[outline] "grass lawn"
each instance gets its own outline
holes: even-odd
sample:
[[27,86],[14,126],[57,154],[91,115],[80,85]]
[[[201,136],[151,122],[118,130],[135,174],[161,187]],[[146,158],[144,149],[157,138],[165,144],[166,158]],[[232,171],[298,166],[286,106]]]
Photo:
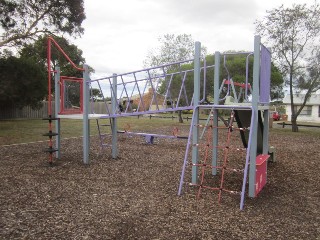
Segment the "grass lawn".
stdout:
[[[39,141],[46,141],[48,138],[41,135],[48,132],[48,122],[40,119],[19,119],[17,120],[0,120],[0,145],[7,145],[11,144],[32,142]],[[178,123],[177,117],[173,119],[169,118],[150,118],[149,116],[139,117],[127,117],[118,119],[118,129],[123,130],[129,127],[129,131],[148,132],[152,132],[152,129],[159,127],[172,126],[172,128],[177,127],[179,128],[188,126],[191,121],[191,114],[188,121],[185,119],[183,124]],[[61,134],[62,138],[78,137],[82,136],[82,120],[61,119]],[[280,122],[274,122],[270,131],[275,131],[280,134],[292,134],[296,136],[306,134],[311,134],[320,135],[320,128],[310,127],[300,127],[298,133],[291,133],[291,126],[286,125],[284,129],[280,124],[276,124]],[[90,135],[98,135],[96,120],[90,120]],[[109,119],[103,119],[101,123],[108,123]],[[206,116],[199,116],[203,119],[206,119]]]
[[[44,141],[48,139],[47,137],[41,136],[45,133],[49,131],[48,122],[40,119],[19,119],[17,120],[0,120],[0,145],[7,145],[11,144],[32,142],[39,141]],[[177,119],[169,119],[142,117],[139,118],[135,117],[118,118],[118,129],[121,130],[130,126],[130,131],[147,131],[152,132],[152,129],[161,126],[161,127],[168,126],[186,126],[191,122],[185,120],[183,124],[179,123]],[[82,120],[65,119],[61,119],[61,138],[79,137],[83,135],[82,130]],[[90,135],[97,135],[98,133],[96,122],[96,120],[90,120]],[[110,121],[107,119],[102,119],[100,123],[107,123]],[[53,123],[54,126],[54,120]]]

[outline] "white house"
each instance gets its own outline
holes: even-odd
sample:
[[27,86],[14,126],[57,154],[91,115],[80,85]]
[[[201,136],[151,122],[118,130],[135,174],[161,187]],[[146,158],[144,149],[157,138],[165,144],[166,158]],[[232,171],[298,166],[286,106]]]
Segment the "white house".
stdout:
[[[302,110],[300,114],[297,119],[297,121],[313,122],[317,122],[320,123],[320,94],[312,94],[311,96],[306,103],[305,107]],[[291,106],[290,95],[286,95],[283,100],[283,104],[285,104],[286,108],[286,113],[288,116],[288,121],[291,121]],[[293,98],[294,106],[295,104],[295,109],[297,109],[302,105],[305,95],[306,94],[294,94]]]

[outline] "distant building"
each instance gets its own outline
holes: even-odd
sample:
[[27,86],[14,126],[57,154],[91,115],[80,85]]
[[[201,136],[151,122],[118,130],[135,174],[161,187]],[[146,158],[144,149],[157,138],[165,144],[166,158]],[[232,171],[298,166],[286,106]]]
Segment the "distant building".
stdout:
[[[319,122],[320,124],[320,94],[312,94],[311,96],[306,103],[306,104],[299,115],[297,119],[297,121],[313,122]],[[283,104],[285,104],[286,108],[286,113],[288,116],[288,121],[291,121],[291,114],[292,116],[291,108],[291,104],[290,95],[286,95],[283,100]],[[293,98],[294,98],[295,109],[298,110],[302,104],[305,96],[305,94],[294,94]]]
[[[149,87],[148,91],[141,96],[141,98],[139,94],[133,95],[130,99],[130,105],[133,109],[133,111],[142,111],[157,110],[157,105],[159,109],[164,109],[166,108],[166,104],[164,105],[165,96],[162,95],[158,93],[153,94],[153,89]],[[126,107],[128,99],[122,99],[122,103],[124,107]]]

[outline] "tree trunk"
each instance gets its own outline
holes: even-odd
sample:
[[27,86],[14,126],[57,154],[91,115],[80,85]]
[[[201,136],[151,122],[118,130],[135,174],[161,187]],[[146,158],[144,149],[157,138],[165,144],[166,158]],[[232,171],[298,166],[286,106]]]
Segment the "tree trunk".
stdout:
[[297,119],[298,118],[294,115],[293,114],[291,119],[292,127],[292,132],[298,132]]
[[179,110],[178,113],[179,123],[183,123],[182,112],[182,110]]

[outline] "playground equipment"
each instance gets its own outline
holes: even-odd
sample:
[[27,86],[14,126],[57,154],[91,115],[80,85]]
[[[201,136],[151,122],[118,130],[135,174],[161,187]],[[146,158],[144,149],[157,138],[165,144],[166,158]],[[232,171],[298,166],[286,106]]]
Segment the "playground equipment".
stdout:
[[[249,175],[249,196],[255,198],[266,182],[267,173],[266,164],[268,157],[268,133],[270,86],[271,55],[268,49],[260,43],[260,36],[255,36],[254,53],[252,102],[239,103],[235,101],[230,101],[228,105],[219,105],[219,97],[214,97],[214,105],[203,105],[197,104],[199,97],[196,90],[194,96],[195,104],[193,118],[189,134],[189,138],[181,175],[178,193],[180,195],[185,182],[185,174],[188,163],[189,150],[192,146],[192,169],[191,184],[199,187],[199,191],[204,188],[211,188],[208,186],[204,186],[201,182],[198,185],[199,179],[198,171],[199,167],[212,169],[212,175],[217,175],[217,170],[222,169],[219,187],[210,189],[219,191],[219,202],[223,191],[228,191],[231,193],[238,192],[228,190],[223,187],[224,177],[224,172],[227,168],[226,164],[229,150],[229,142],[226,143],[223,148],[225,152],[223,164],[218,166],[218,149],[220,146],[218,140],[218,109],[229,109],[233,112],[229,119],[228,134],[227,138],[228,140],[233,129],[233,119],[236,118],[246,150],[246,154],[245,165],[243,171],[243,180],[242,189],[239,191],[241,196],[240,205],[240,209],[243,209],[246,189],[247,176]],[[199,123],[198,119],[199,115],[199,110],[204,108],[211,109],[213,113],[211,129],[213,137],[212,144],[212,163],[208,165],[205,159],[199,166],[199,128],[198,130]],[[215,51],[215,71],[214,86],[219,86],[220,53]],[[195,83],[198,82],[199,76],[196,69],[199,63],[195,64]],[[196,48],[196,54],[195,61],[199,61],[200,50]],[[215,87],[213,96],[219,96],[219,89]],[[249,130],[249,134],[246,139],[244,134],[244,130]],[[259,117],[263,111],[263,128],[261,118]]]
[[[215,66],[206,66],[205,59],[200,56],[201,42],[195,42],[195,58],[159,66],[97,79],[90,79],[87,64],[80,68],[75,65],[52,38],[48,39],[49,101],[51,103],[51,73],[55,74],[55,114],[53,115],[51,107],[48,112],[50,141],[49,146],[51,163],[53,153],[60,159],[60,124],[59,119],[64,118],[83,119],[83,162],[88,165],[90,140],[89,135],[89,119],[96,119],[100,138],[102,143],[103,137],[101,132],[99,120],[108,119],[111,132],[111,143],[110,143],[112,158],[116,158],[118,154],[117,143],[117,118],[177,111],[182,110],[193,110],[193,114],[181,174],[178,194],[181,195],[184,187],[188,180],[186,177],[188,166],[191,166],[191,185],[199,188],[198,195],[205,189],[210,189],[218,192],[220,203],[222,192],[239,193],[241,197],[239,208],[243,210],[247,179],[249,184],[249,196],[255,198],[265,184],[267,175],[266,162],[268,158],[268,140],[271,55],[268,49],[260,43],[260,36],[255,36],[254,53],[247,53],[247,58],[253,54],[254,59],[252,88],[246,77],[246,83],[234,83],[231,78],[223,81],[222,85],[227,84],[229,93],[225,97],[225,105],[220,104],[219,97],[221,90],[219,76],[221,54],[215,51]],[[50,66],[50,47],[52,42],[69,61],[74,68],[83,72],[83,78],[60,77],[59,67],[53,71]],[[231,140],[232,132],[240,132],[245,158],[242,170],[227,167],[229,155],[232,151]],[[90,106],[90,86],[98,87],[103,94],[103,100],[105,104],[106,114],[96,114]],[[214,68],[214,103],[204,105],[206,80],[206,71],[210,68]],[[226,171],[238,172],[242,174],[242,186],[240,190],[230,190],[224,187]],[[80,93],[79,104],[72,104],[66,102],[67,86],[66,81],[76,82]],[[204,160],[200,161],[199,156],[200,141],[199,132],[200,127],[206,128],[207,135],[204,153],[211,153],[211,164],[208,160],[209,154],[205,154]],[[211,175],[221,177],[217,188],[205,185],[205,171],[208,167],[211,171]],[[218,125],[219,110],[230,110],[230,117],[226,125],[222,127]],[[199,111],[205,109],[211,110],[210,119],[203,127],[199,122]],[[145,133],[129,133],[148,137],[151,143],[154,137],[178,138],[173,136]],[[218,135],[221,129],[227,130],[227,140],[224,145],[220,145]],[[188,78],[193,78],[193,93],[187,92],[186,83]],[[58,120],[56,126],[56,133],[52,132],[51,120]],[[244,97],[237,97],[235,87],[239,87]],[[222,147],[223,151],[223,161],[219,161],[219,151]],[[56,146],[53,148],[52,136],[56,136]],[[201,82],[204,90],[201,100]],[[186,65],[192,66],[192,70],[184,68]],[[232,87],[234,98],[229,94]],[[111,104],[106,101],[110,96]],[[251,93],[251,102],[247,99]],[[61,104],[56,100],[60,99]],[[191,162],[188,156],[191,155]],[[200,62],[204,62],[203,67]]]

